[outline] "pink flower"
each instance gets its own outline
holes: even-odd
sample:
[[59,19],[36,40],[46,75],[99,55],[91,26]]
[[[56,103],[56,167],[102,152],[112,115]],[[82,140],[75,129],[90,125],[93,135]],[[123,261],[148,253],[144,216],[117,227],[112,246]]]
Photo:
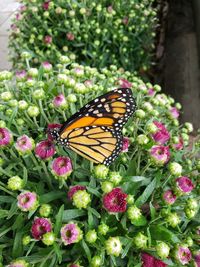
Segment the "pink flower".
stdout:
[[53,43],[52,42],[52,37],[50,35],[46,35],[44,38],[44,42],[47,44]]
[[21,5],[20,7],[20,11],[23,12],[27,9],[26,5]]
[[166,203],[167,204],[171,205],[172,204],[175,202],[177,197],[176,196],[173,192],[172,190],[168,190],[164,192],[163,197],[163,198]]
[[15,145],[16,150],[21,154],[24,154],[30,152],[34,147],[34,143],[33,139],[28,137],[27,135],[24,135],[20,137],[19,136]]
[[12,140],[12,135],[8,129],[6,128],[0,128],[0,145],[1,149],[3,147],[9,146],[7,145],[11,144]]
[[52,230],[52,225],[49,219],[43,218],[36,218],[33,223],[31,230],[32,235],[34,239],[39,240],[40,240],[45,233],[53,231]]
[[155,145],[153,146],[152,147],[150,151],[150,155],[153,162],[159,165],[161,165],[165,164],[169,161],[170,157],[170,153],[169,148],[168,146]]
[[16,77],[18,81],[24,81],[27,73],[26,72],[25,70],[20,70],[22,71],[17,71],[16,73]]
[[107,7],[107,11],[110,13],[112,13],[113,9],[112,5],[111,5]]
[[53,103],[54,107],[58,108],[59,107],[64,107],[66,104],[66,100],[64,95],[62,94],[57,95],[55,98],[54,96]]
[[84,85],[87,87],[91,88],[93,84],[91,80],[85,80]]
[[19,20],[17,21],[22,20],[23,16],[19,13],[17,13],[16,16],[16,20]]
[[62,124],[58,124],[54,123],[55,124],[48,124],[47,131],[48,135],[48,139],[49,141],[53,141],[54,140],[51,134],[51,130],[59,130],[62,126]]
[[113,213],[124,212],[126,211],[127,201],[126,202],[127,194],[123,193],[124,192],[120,189],[122,188],[114,188],[112,191],[104,195],[103,200],[103,205],[105,209],[109,212]]
[[143,264],[142,267],[164,267],[169,266],[163,262],[162,261],[157,259],[151,255],[147,253],[143,252],[142,252],[141,256]]
[[194,185],[191,180],[187,177],[182,176],[182,177],[177,178],[176,180],[176,184],[178,188],[179,191],[180,189],[181,193],[189,193],[194,189]]
[[127,80],[123,78],[119,78],[118,81],[120,87],[123,88],[131,88],[132,87],[132,83],[131,83]]
[[73,33],[70,32],[66,34],[66,36],[67,40],[72,41],[76,38],[75,37]]
[[85,190],[87,188],[85,186],[77,185],[75,186],[70,187],[69,191],[68,192],[68,197],[71,201],[73,197],[73,196],[77,191],[81,190]]
[[82,239],[82,232],[79,227],[76,224],[72,223],[68,223],[70,224],[65,224],[61,229],[60,234],[61,232],[61,236],[62,242],[66,245],[67,245],[78,242]]
[[163,144],[167,142],[170,138],[170,135],[165,126],[161,123],[157,121],[154,121],[154,123],[157,127],[157,129],[158,129],[156,133],[152,135],[153,138],[155,142],[159,144]]
[[122,148],[122,152],[128,152],[129,144],[130,146],[130,141],[128,137],[123,137],[123,143]]
[[49,140],[44,140],[42,141],[36,145],[35,152],[36,156],[39,158],[44,160],[52,157],[55,153],[55,147],[53,143]]
[[183,138],[181,137],[179,137],[179,142],[176,144],[172,144],[172,147],[177,150],[182,150],[183,148],[183,143],[184,145]]
[[18,195],[17,200],[18,200],[17,204],[19,208],[23,211],[26,211],[35,210],[38,206],[37,196],[36,193],[28,191],[24,192],[23,192]]
[[52,173],[56,176],[66,178],[71,174],[72,170],[72,163],[69,157],[61,156],[53,160],[52,165]]
[[196,252],[194,256],[195,266],[196,267],[200,267],[200,250]]
[[46,61],[42,63],[42,66],[45,71],[48,72],[52,70],[52,64],[51,64],[47,61]]
[[122,20],[123,24],[126,25],[128,24],[129,20],[129,18],[128,17],[124,17]]
[[49,8],[50,1],[45,1],[42,5],[42,6],[44,10],[48,10]]
[[148,95],[150,96],[154,96],[156,92],[155,92],[153,88],[149,88],[148,91]]
[[176,259],[183,265],[190,263],[188,262],[192,259],[192,255],[191,252],[188,247],[181,247],[181,246],[177,248],[175,254]]
[[177,119],[178,118],[180,114],[177,108],[176,107],[172,107],[170,110],[170,115],[171,113],[172,118]]

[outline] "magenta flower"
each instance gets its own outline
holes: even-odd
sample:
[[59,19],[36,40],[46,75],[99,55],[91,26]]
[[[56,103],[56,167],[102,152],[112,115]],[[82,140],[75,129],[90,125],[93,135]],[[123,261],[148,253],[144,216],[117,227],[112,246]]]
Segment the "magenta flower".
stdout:
[[22,14],[18,13],[16,15],[16,19],[17,21],[22,20],[23,17]]
[[177,150],[182,150],[183,148],[183,143],[184,145],[183,138],[181,137],[179,137],[179,142],[176,144],[172,144],[173,148]]
[[52,64],[51,64],[47,61],[46,61],[42,63],[42,66],[45,71],[48,72],[52,70]]
[[85,80],[84,83],[85,86],[91,88],[93,84],[94,83],[90,80]]
[[27,9],[26,5],[21,5],[19,9],[21,12],[27,11],[25,10]]
[[172,117],[172,118],[177,119],[178,118],[180,114],[179,110],[175,107],[173,107],[170,109],[170,113]]
[[188,247],[181,247],[181,246],[177,248],[175,254],[176,259],[183,265],[185,265],[189,263],[192,258],[192,256],[191,252]]
[[55,153],[55,147],[53,143],[49,140],[44,140],[42,141],[36,145],[35,152],[36,156],[39,158],[44,160],[47,159],[51,158]]
[[176,179],[176,184],[178,188],[178,190],[182,193],[189,193],[194,189],[194,185],[190,179],[187,177],[183,176]]
[[53,43],[52,42],[52,37],[50,35],[46,35],[44,38],[44,42],[47,44]]
[[109,212],[113,213],[124,212],[126,211],[127,203],[126,199],[128,195],[124,193],[123,192],[121,188],[114,188],[112,191],[104,195],[103,200],[103,205],[105,209]]
[[45,218],[36,218],[33,223],[32,225],[31,232],[32,235],[34,239],[39,240],[40,240],[45,233],[53,231],[52,230],[52,225],[49,219]]
[[55,176],[59,177],[66,178],[71,174],[72,170],[72,163],[70,158],[69,157],[61,156],[53,160],[52,165],[52,172]]
[[28,137],[27,135],[24,135],[20,137],[19,136],[15,145],[16,150],[21,154],[24,154],[30,152],[34,147],[34,143],[33,139]]
[[62,124],[58,124],[54,123],[55,124],[48,124],[47,130],[48,138],[49,141],[53,141],[54,140],[51,134],[50,135],[51,130],[59,130],[62,126]]
[[172,190],[168,190],[164,192],[163,197],[163,198],[166,203],[167,204],[171,205],[172,204],[175,202],[177,197],[176,196],[173,192]]
[[130,141],[128,137],[123,137],[123,143],[122,148],[122,152],[128,152],[129,144],[130,146]]
[[26,77],[27,74],[25,70],[20,70],[22,71],[17,71],[16,74],[16,79],[19,81],[24,81]]
[[131,83],[127,80],[123,78],[119,78],[118,81],[119,86],[122,88],[131,88],[132,87],[132,83]]
[[38,207],[38,202],[36,193],[28,191],[24,192],[23,192],[18,195],[17,200],[18,200],[17,204],[19,208],[23,211],[27,211],[34,210]]
[[73,33],[70,32],[66,34],[66,36],[67,40],[72,41],[76,38],[75,37]]
[[169,148],[168,146],[155,145],[153,146],[152,147],[150,151],[150,155],[153,162],[159,165],[163,165],[167,163],[169,161],[170,157],[170,153]]
[[86,187],[84,186],[78,185],[77,185],[70,187],[70,188],[67,195],[70,200],[72,200],[73,196],[77,191],[82,190],[86,190]]
[[150,96],[154,96],[156,92],[155,91],[153,88],[149,88],[148,91],[148,95]]
[[122,21],[124,25],[127,25],[129,21],[129,18],[127,16],[123,18]]
[[42,6],[44,10],[48,10],[49,8],[50,1],[45,1],[42,5]]
[[59,108],[60,107],[64,107],[66,104],[66,100],[64,95],[62,94],[58,94],[60,95],[55,96],[53,100],[53,103],[54,107]]
[[194,256],[195,266],[196,267],[200,267],[200,250],[196,252]]
[[170,138],[170,135],[165,126],[161,123],[157,121],[154,121],[154,123],[157,127],[157,129],[158,129],[156,133],[152,135],[153,138],[155,142],[159,144],[163,144],[167,142]]
[[12,140],[12,135],[8,129],[6,128],[0,128],[0,147],[5,147],[11,144]]
[[143,252],[142,252],[141,256],[143,264],[142,263],[142,267],[164,267],[169,266],[163,262],[162,261],[157,259],[151,255],[147,253]]
[[60,234],[61,232],[61,237],[62,241],[65,245],[69,245],[70,244],[79,242],[82,238],[82,232],[80,228],[75,224],[73,223],[68,223],[70,224],[65,224],[61,229]]

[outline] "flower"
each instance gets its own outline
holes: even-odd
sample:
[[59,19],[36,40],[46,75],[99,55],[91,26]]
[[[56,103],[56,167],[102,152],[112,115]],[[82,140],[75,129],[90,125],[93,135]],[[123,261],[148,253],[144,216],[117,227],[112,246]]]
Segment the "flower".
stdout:
[[64,245],[68,245],[70,244],[79,242],[82,239],[83,235],[81,230],[77,225],[73,223],[68,223],[70,224],[65,224],[61,229],[60,234],[61,232],[61,238]]
[[12,140],[12,135],[8,129],[6,128],[0,128],[0,147],[2,147],[2,148],[7,146],[11,144]]
[[109,170],[105,165],[101,164],[100,164],[96,166],[95,166],[93,170],[94,172],[95,177],[101,179],[106,179],[108,174]]
[[118,81],[120,87],[123,88],[131,88],[132,87],[132,83],[131,83],[127,80],[123,78],[119,78]]
[[55,241],[55,237],[54,233],[50,232],[46,232],[48,233],[43,234],[42,238],[42,242],[46,245],[48,246],[53,245],[53,244]]
[[49,219],[43,218],[36,218],[33,223],[32,225],[31,232],[34,239],[38,240],[42,239],[43,235],[48,232],[51,232],[52,230],[52,225]]
[[117,213],[118,212],[125,212],[126,210],[127,203],[126,198],[127,198],[127,194],[123,193],[122,189],[120,188],[114,188],[112,191],[104,195],[103,200],[103,205],[105,209],[109,212]]
[[52,64],[51,64],[47,61],[46,61],[42,63],[42,66],[45,71],[45,72],[49,73],[52,69]]
[[15,260],[9,264],[8,267],[29,267],[30,266],[29,263],[28,263],[24,260]]
[[25,70],[19,70],[21,71],[16,71],[16,77],[17,81],[24,81],[27,74]]
[[71,186],[68,192],[68,195],[67,195],[70,200],[72,200],[73,196],[77,191],[81,190],[85,190],[87,188],[85,186],[77,185],[73,186]]
[[200,267],[200,249],[198,252],[197,250],[194,254],[195,267]]
[[78,209],[87,208],[88,205],[91,201],[90,194],[87,193],[86,190],[78,190],[78,191],[74,193],[72,198],[73,202],[73,205],[77,207]]
[[98,267],[102,265],[102,263],[101,256],[95,255],[97,256],[94,256],[91,260],[91,267]]
[[105,245],[106,251],[108,255],[113,255],[117,257],[121,254],[122,250],[122,245],[120,241],[119,237],[109,237],[109,239],[105,241]]
[[27,110],[28,115],[31,117],[37,117],[38,116],[40,112],[38,107],[36,106],[29,106]]
[[178,138],[178,142],[177,143],[173,143],[172,146],[174,149],[178,150],[182,150],[183,148],[183,143],[184,145],[183,138],[181,136]]
[[54,140],[51,134],[51,131],[54,130],[59,130],[62,126],[62,124],[52,123],[54,124],[48,124],[47,130],[48,138],[49,141],[53,141]]
[[17,141],[15,145],[16,150],[20,153],[18,154],[24,155],[22,154],[30,153],[33,149],[35,145],[34,142],[34,140],[26,135],[23,135],[19,137],[18,136]]
[[93,229],[94,230],[90,230],[87,232],[85,237],[87,242],[90,243],[95,243],[97,239],[97,234],[95,230]]
[[52,42],[52,36],[48,35],[47,34],[44,38],[44,42],[47,44],[53,43]]
[[69,157],[61,156],[53,160],[52,165],[52,170],[53,176],[54,174],[56,178],[60,178],[67,179],[68,177],[71,173],[73,169],[72,168],[72,163],[70,158]]
[[172,175],[181,175],[182,171],[182,167],[179,163],[173,162],[172,161],[169,165],[169,170]]
[[156,164],[156,165],[160,165],[161,166],[165,164],[169,161],[170,157],[170,153],[169,148],[168,146],[156,145],[155,145],[151,147],[150,151],[150,155],[152,162]]
[[176,179],[176,184],[177,188],[180,193],[189,193],[194,189],[194,185],[190,179],[187,177],[183,176]]
[[98,227],[98,233],[100,233],[102,235],[106,235],[109,230],[109,226],[104,223],[101,223]]
[[162,261],[157,259],[151,255],[147,253],[143,252],[142,252],[141,256],[143,264],[142,267],[164,267],[169,266],[163,262]]
[[122,152],[128,152],[129,144],[130,146],[130,141],[128,137],[123,137],[123,142],[122,140],[123,143],[122,148]]
[[51,214],[52,210],[51,206],[48,204],[42,204],[39,209],[39,214],[43,217],[47,217]]
[[176,260],[177,260],[183,265],[185,265],[189,263],[192,258],[192,256],[191,252],[189,248],[185,246],[180,246],[176,248],[175,252],[175,256]]
[[134,244],[135,244],[137,248],[146,248],[148,239],[149,238],[140,232],[133,238]]
[[76,38],[75,37],[73,33],[72,32],[68,32],[66,35],[67,40],[72,41]]
[[171,212],[167,215],[166,219],[167,223],[172,227],[175,228],[181,221],[177,214],[178,213],[172,212]]
[[157,127],[157,132],[152,135],[152,137],[156,143],[161,144],[161,145],[165,143],[170,139],[170,135],[165,126],[161,123],[157,121],[154,121],[154,123]]
[[175,119],[177,119],[178,118],[180,114],[179,110],[175,107],[172,107],[169,112],[170,112],[170,116]]
[[165,203],[170,205],[174,203],[175,202],[177,197],[176,196],[173,192],[173,191],[169,189],[170,190],[165,191],[163,195],[163,200],[164,198]]
[[105,181],[101,183],[101,188],[104,193],[108,193],[108,192],[112,191],[113,187],[114,187],[113,183],[108,181]]
[[36,156],[41,159],[43,160],[51,158],[55,153],[55,147],[53,143],[49,140],[44,140],[40,142],[36,145],[35,152]]
[[42,4],[42,6],[44,10],[48,10],[49,8],[50,0],[46,1]]
[[30,211],[34,210],[38,207],[38,203],[37,196],[35,192],[26,191],[21,193],[17,196],[17,197],[18,202],[17,203],[18,207],[23,211]]
[[159,257],[163,259],[167,258],[169,256],[170,248],[165,242],[159,242],[156,246],[156,251]]
[[148,91],[148,95],[150,96],[154,96],[156,92],[155,91],[153,88],[149,88]]
[[64,95],[62,94],[58,94],[60,95],[55,96],[53,100],[53,103],[54,107],[58,108],[62,108],[66,107],[67,103]]
[[113,185],[117,185],[121,182],[122,178],[122,177],[119,172],[113,172],[115,171],[109,173],[109,180],[113,183],[115,184]]
[[9,189],[14,191],[17,190],[21,190],[24,186],[24,181],[18,176],[14,176],[10,178],[9,177],[8,183],[7,181],[8,187]]

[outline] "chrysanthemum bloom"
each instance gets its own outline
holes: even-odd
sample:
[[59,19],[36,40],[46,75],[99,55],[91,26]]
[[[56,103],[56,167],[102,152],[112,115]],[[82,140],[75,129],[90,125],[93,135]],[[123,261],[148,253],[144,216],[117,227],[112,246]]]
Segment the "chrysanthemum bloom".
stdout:
[[52,70],[52,64],[51,64],[47,61],[46,61],[42,63],[42,68],[43,66],[44,71],[48,73],[49,72]]
[[47,44],[51,44],[52,42],[52,37],[50,35],[46,35],[44,38],[44,42]]
[[17,204],[19,208],[23,211],[28,211],[35,210],[38,206],[38,202],[36,193],[28,191],[25,191],[18,195],[17,200],[18,198],[18,200]]
[[21,20],[23,18],[22,14],[18,13],[17,13],[15,17],[17,21]]
[[52,225],[49,219],[43,218],[36,218],[33,223],[31,230],[32,235],[34,239],[39,240],[40,240],[45,233],[53,231],[52,230]]
[[35,152],[36,156],[41,159],[45,160],[51,158],[55,153],[55,145],[49,140],[44,140],[42,141],[36,145]]
[[22,71],[17,71],[16,73],[16,77],[17,81],[24,81],[27,74],[25,70],[20,70]]
[[198,252],[197,250],[194,254],[195,267],[200,267],[200,249]]
[[105,240],[105,245],[106,251],[108,255],[113,255],[117,257],[119,256],[122,251],[122,245],[120,240],[119,237],[109,237],[109,238],[106,242]]
[[60,95],[55,96],[53,100],[53,103],[54,107],[58,108],[62,108],[66,106],[67,103],[64,95],[62,94],[58,94]]
[[8,267],[29,267],[30,266],[29,263],[28,263],[24,260],[15,260],[9,264]]
[[59,179],[59,178],[66,179],[71,174],[72,170],[72,163],[70,158],[69,157],[61,156],[53,160],[52,165],[52,170],[53,175]]
[[87,188],[85,186],[77,185],[73,186],[71,186],[69,190],[67,195],[70,200],[72,200],[73,196],[77,191],[81,190],[85,190]]
[[60,234],[61,232],[61,238],[64,245],[68,245],[70,244],[79,242],[82,238],[83,236],[82,231],[77,225],[73,223],[68,223],[70,224],[65,224],[61,229]]
[[50,0],[45,1],[42,5],[42,6],[44,10],[48,10],[49,8]]
[[73,33],[72,32],[68,32],[66,35],[67,40],[72,41],[76,38],[75,37]]
[[128,137],[123,137],[123,143],[122,148],[122,152],[128,152],[129,144],[130,146],[130,141]]
[[147,253],[143,252],[142,252],[141,256],[143,264],[142,267],[164,267],[169,266],[163,262],[162,261],[155,258],[151,255]]
[[59,130],[62,126],[62,124],[52,123],[53,124],[48,124],[47,131],[48,136],[48,140],[53,141],[54,140],[51,134],[49,133],[53,130]]
[[127,80],[123,78],[119,78],[118,81],[120,87],[123,88],[131,88],[132,87],[132,83],[131,83]]
[[173,143],[172,146],[174,149],[178,150],[182,150],[183,148],[184,142],[182,137],[179,137],[178,142],[177,143]]
[[169,162],[169,170],[172,175],[176,175],[177,176],[181,175],[182,171],[182,167],[179,163],[175,162],[171,162],[170,164]]
[[148,95],[150,96],[154,96],[156,92],[155,91],[153,88],[149,88],[148,91]]
[[109,212],[113,213],[124,212],[126,211],[127,201],[126,202],[127,194],[123,193],[122,189],[120,188],[114,188],[112,191],[104,195],[103,200],[103,205],[105,209]]
[[189,248],[185,246],[180,246],[176,248],[175,252],[175,256],[176,260],[180,262],[183,265],[185,265],[189,263],[192,258],[192,256],[191,252]]
[[34,149],[35,143],[34,145],[34,141],[33,139],[28,137],[27,135],[23,135],[23,136],[18,137],[17,141],[15,145],[16,150],[22,155],[28,153],[32,150]]
[[180,193],[189,193],[194,189],[194,185],[190,179],[187,177],[183,176],[176,179],[176,184],[177,188]]
[[177,197],[176,196],[173,192],[172,190],[168,190],[166,191],[165,191],[163,195],[163,200],[164,198],[165,203],[170,205],[174,203],[175,202]]
[[154,123],[156,126],[158,130],[157,131],[157,132],[152,135],[152,137],[156,143],[161,144],[161,145],[165,143],[170,139],[170,135],[165,126],[161,123],[157,121],[154,121]]
[[88,194],[86,190],[80,190],[76,191],[73,195],[72,199],[73,201],[73,205],[79,209],[86,209],[91,201],[91,198],[89,192]]
[[170,112],[170,117],[176,119],[178,118],[180,114],[179,110],[175,107],[172,107],[169,112]]
[[156,145],[155,145],[151,147],[150,151],[150,155],[152,162],[156,164],[156,165],[160,165],[161,166],[165,164],[169,161],[170,157],[170,153],[169,148],[168,146]]
[[13,139],[12,136],[12,135],[8,129],[6,128],[0,128],[0,147],[2,148],[7,146],[11,144]]

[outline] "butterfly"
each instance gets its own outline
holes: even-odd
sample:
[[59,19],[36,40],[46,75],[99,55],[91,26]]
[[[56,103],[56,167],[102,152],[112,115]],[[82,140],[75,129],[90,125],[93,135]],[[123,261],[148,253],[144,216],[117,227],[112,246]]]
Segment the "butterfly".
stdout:
[[52,137],[57,143],[74,151],[83,157],[95,163],[109,166],[118,156],[122,149],[122,142],[123,138],[122,133],[123,126],[134,112],[136,107],[135,99],[133,97],[131,89],[127,88],[118,88],[107,93],[91,101],[83,107],[76,113],[69,118],[62,126],[60,129],[53,129],[49,132]]

